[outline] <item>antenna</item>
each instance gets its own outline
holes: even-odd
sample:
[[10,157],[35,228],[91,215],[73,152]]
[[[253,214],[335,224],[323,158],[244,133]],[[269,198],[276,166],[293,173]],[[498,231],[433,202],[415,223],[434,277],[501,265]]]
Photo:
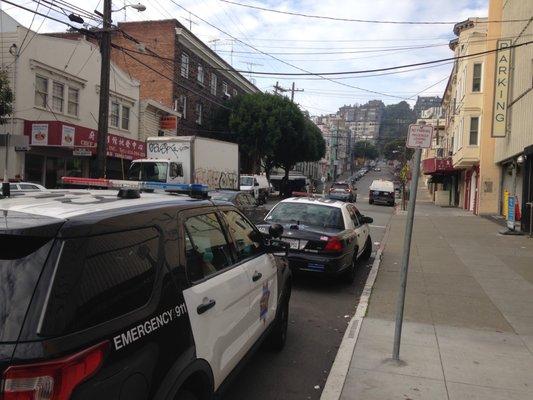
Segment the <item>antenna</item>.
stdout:
[[241,61],[242,64],[244,64],[248,65],[248,71],[249,79],[252,79],[252,68],[255,66],[263,66],[263,64],[255,63],[251,61]]

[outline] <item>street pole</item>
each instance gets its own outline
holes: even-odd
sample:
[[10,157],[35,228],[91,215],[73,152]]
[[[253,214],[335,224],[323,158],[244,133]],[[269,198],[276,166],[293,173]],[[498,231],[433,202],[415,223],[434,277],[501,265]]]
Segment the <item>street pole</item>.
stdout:
[[403,318],[404,308],[410,252],[412,234],[414,218],[415,206],[420,168],[421,155],[422,149],[420,148],[416,148],[414,156],[414,162],[412,178],[410,188],[410,193],[407,218],[407,222],[405,231],[400,280],[401,280],[400,290],[398,298],[395,327],[394,343],[393,350],[393,358],[395,361],[399,361],[399,357]]
[[101,60],[100,93],[99,108],[98,131],[96,166],[94,173],[94,178],[106,177],[106,171],[107,145],[109,109],[109,92],[111,45],[111,17],[112,9],[111,0],[104,0],[103,13],[103,28],[101,32],[100,44]]

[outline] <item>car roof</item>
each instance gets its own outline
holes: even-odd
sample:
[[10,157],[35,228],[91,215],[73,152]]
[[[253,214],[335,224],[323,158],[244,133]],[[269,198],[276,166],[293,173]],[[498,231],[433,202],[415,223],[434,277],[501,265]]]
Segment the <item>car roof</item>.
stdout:
[[339,208],[343,208],[346,204],[345,202],[328,198],[318,197],[292,197],[283,200],[277,204],[286,203],[311,204],[317,204]]
[[214,204],[206,200],[195,199],[188,196],[165,193],[141,193],[139,198],[130,199],[124,198],[118,198],[118,190],[86,190],[80,189],[66,190],[51,190],[47,192],[28,192],[8,198],[4,198],[0,204],[0,210],[19,212],[34,215],[64,219],[71,219],[89,214],[98,214],[107,215],[111,212],[123,213],[125,208],[135,207],[137,209],[145,207],[147,209],[177,205],[187,206],[192,203],[203,204]]

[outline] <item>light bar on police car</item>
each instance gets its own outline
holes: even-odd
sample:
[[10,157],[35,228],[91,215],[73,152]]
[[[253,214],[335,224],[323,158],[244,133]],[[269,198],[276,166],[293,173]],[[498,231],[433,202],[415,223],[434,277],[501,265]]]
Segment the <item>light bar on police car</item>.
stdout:
[[113,189],[123,189],[154,190],[160,190],[168,192],[185,193],[208,193],[208,186],[203,184],[193,184],[171,183],[148,181],[138,181],[118,180],[102,178],[89,178],[67,177],[62,177],[61,179],[64,184],[84,186]]

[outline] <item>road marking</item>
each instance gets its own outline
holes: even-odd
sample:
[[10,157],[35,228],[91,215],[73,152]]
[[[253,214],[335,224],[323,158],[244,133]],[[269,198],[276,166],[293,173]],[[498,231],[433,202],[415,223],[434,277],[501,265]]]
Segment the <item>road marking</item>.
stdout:
[[386,229],[386,226],[368,225],[370,226],[368,227],[382,229]]

